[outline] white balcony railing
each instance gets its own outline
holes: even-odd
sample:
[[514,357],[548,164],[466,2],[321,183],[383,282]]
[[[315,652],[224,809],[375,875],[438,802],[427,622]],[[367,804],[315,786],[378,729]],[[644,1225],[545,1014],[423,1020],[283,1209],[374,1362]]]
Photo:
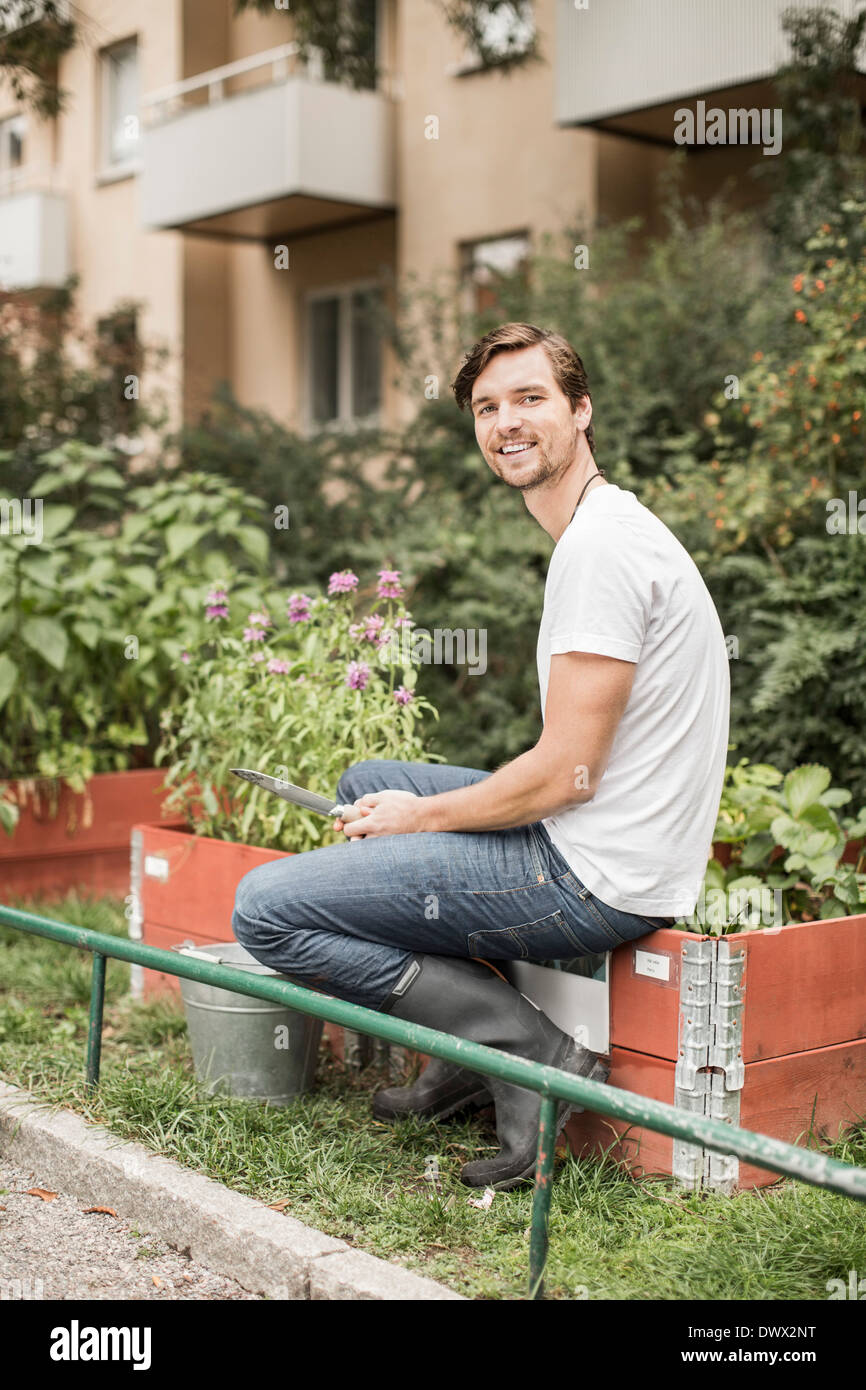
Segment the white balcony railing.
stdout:
[[141,216],[145,227],[219,231],[231,235],[262,237],[310,224],[329,225],[372,209],[390,208],[395,198],[393,99],[382,90],[358,89],[323,79],[323,55],[317,50],[302,64],[296,43],[288,43],[151,91],[142,100]]
[[269,73],[272,82],[284,80],[293,71],[304,71],[307,76],[315,80],[321,77],[322,61],[319,50],[314,50],[307,64],[301,67],[297,43],[287,43],[168,85],[147,94],[141,101],[144,125],[153,126],[173,117],[189,105],[187,99],[195,94],[203,94],[208,105],[222,100],[229,94],[227,88],[234,79],[253,73]]
[[59,166],[47,163],[28,163],[8,169],[0,169],[0,198],[21,192],[34,192],[59,193],[65,191]]

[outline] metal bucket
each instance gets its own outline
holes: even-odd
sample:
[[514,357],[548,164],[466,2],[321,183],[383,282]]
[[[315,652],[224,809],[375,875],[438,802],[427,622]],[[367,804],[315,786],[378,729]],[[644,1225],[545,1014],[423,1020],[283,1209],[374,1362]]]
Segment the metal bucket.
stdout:
[[[237,1097],[261,1099],[274,1106],[283,1106],[312,1088],[324,1022],[278,1004],[179,976],[196,1076],[210,1092],[225,1091]],[[189,945],[171,948],[181,953],[262,975],[283,979],[287,977],[255,960],[239,943],[221,943],[208,946]]]

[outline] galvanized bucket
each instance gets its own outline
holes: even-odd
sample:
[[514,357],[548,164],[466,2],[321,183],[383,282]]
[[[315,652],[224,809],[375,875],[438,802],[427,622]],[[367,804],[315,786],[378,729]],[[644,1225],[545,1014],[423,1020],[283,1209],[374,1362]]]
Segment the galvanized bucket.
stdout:
[[[180,981],[196,1075],[212,1094],[222,1090],[238,1097],[261,1099],[273,1106],[284,1106],[312,1087],[324,1021],[265,1000],[181,977]],[[239,943],[221,943],[208,946],[187,945],[173,948],[179,952],[260,975],[286,979],[278,972],[259,963]]]

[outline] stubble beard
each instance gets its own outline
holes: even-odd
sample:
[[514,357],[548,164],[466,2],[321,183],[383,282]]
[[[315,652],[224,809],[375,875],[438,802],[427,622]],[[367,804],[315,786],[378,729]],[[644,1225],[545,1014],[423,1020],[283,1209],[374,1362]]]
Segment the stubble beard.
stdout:
[[[493,468],[496,475],[511,488],[526,493],[548,484],[556,483],[571,466],[574,460],[574,453],[553,458],[546,452],[540,441],[536,441],[537,463],[533,472],[527,477],[521,479],[509,476],[498,467]],[[498,462],[502,456],[497,453],[495,457]]]

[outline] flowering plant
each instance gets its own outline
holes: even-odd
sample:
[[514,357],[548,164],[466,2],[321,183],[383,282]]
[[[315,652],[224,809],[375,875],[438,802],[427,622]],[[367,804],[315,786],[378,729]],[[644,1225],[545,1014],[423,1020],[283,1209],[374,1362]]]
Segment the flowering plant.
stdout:
[[356,618],[360,579],[348,569],[331,575],[326,594],[265,595],[243,583],[213,587],[203,596],[205,636],[198,648],[181,652],[177,668],[184,687],[178,701],[161,716],[162,740],[155,761],[168,764],[169,808],[183,812],[196,833],[297,852],[342,838],[330,829],[327,820],[233,776],[230,769],[239,766],[261,771],[324,795],[335,795],[338,778],[350,764],[369,758],[439,761],[425,749],[420,722],[437,711],[416,689],[417,657],[397,635],[414,624],[404,606],[399,571],[382,569],[374,597]]

